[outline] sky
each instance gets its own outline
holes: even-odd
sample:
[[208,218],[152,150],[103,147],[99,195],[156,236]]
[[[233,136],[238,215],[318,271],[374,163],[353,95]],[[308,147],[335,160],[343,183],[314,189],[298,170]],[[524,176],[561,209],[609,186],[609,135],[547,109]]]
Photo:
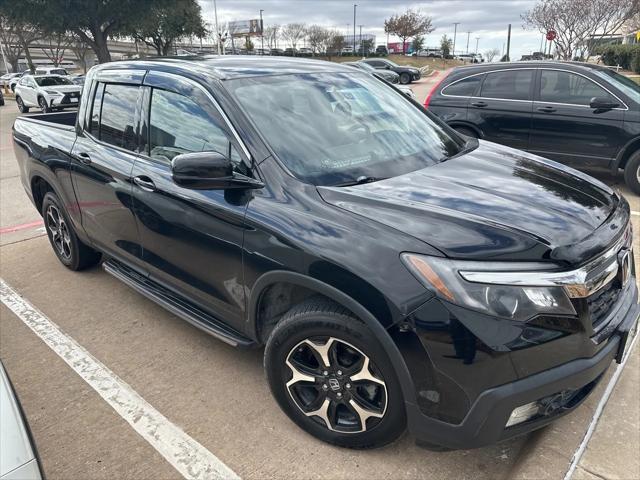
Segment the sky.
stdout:
[[[474,52],[476,47],[476,37],[478,37],[478,52],[482,53],[491,48],[497,48],[502,51],[506,43],[508,23],[512,23],[511,58],[516,61],[520,56],[540,49],[542,36],[538,31],[524,30],[521,15],[534,6],[536,0],[435,0],[427,1],[391,0],[354,0],[358,3],[356,25],[363,25],[362,32],[376,35],[376,44],[385,44],[384,20],[395,14],[401,14],[408,8],[419,10],[432,18],[435,30],[426,37],[425,46],[439,46],[443,33],[453,38],[455,22],[459,22],[456,40],[456,52],[465,54],[467,47],[467,32],[472,32],[469,36],[469,52]],[[219,24],[229,21],[259,18],[259,10],[263,9],[264,26],[299,22],[336,28],[345,33],[349,23],[349,33],[353,34],[353,1],[336,0],[216,0]],[[199,0],[206,21],[214,25],[213,0]],[[392,36],[389,41],[399,41]]]

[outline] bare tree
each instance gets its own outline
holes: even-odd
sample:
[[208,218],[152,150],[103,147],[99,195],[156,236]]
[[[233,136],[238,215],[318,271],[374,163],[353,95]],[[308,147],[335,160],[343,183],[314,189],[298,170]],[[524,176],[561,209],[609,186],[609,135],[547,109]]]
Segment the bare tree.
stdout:
[[18,72],[19,66],[19,60],[23,51],[23,46],[18,40],[15,32],[18,27],[15,23],[5,16],[0,13],[0,41],[4,50],[5,57],[11,68],[12,72]]
[[289,42],[295,50],[297,44],[304,36],[306,32],[306,28],[305,24],[301,23],[291,23],[284,26],[281,34],[285,41]]
[[491,62],[501,53],[500,49],[497,48],[493,48],[486,51],[485,51],[484,55],[487,61],[487,62]]
[[280,25],[270,25],[264,29],[264,33],[263,34],[269,48],[277,48],[277,39],[280,32]]
[[33,72],[35,69],[29,49],[32,43],[42,37],[41,32],[37,30],[34,26],[15,15],[10,6],[2,5],[2,10],[0,10],[0,37],[5,48],[5,53],[10,59],[9,61],[14,71],[18,71],[20,55],[24,54],[30,70]]
[[69,46],[69,48],[73,53],[75,57],[77,62],[81,65],[83,70],[86,75],[88,68],[87,57],[89,53],[90,48],[87,44],[77,37],[74,37],[72,42]]
[[326,45],[326,41],[330,34],[328,30],[321,26],[317,25],[313,25],[308,28],[306,32],[309,45],[312,50],[312,54],[314,55],[323,53],[323,49]]
[[42,41],[42,45],[41,49],[44,54],[55,67],[59,66],[63,60],[66,50],[70,47],[74,40],[73,38],[63,33],[55,33],[50,35]]
[[398,36],[402,40],[403,46],[403,55],[405,52],[405,47],[407,39],[428,34],[434,31],[431,17],[425,15],[418,11],[408,9],[403,15],[394,15],[384,22],[385,33]]
[[577,49],[581,49],[587,57],[590,52],[591,48],[600,39],[620,29],[624,23],[638,13],[640,0],[539,0],[532,10],[525,13],[522,17],[525,28],[536,29],[543,33],[553,29],[557,35],[554,42],[558,56],[566,61],[572,59]]
[[342,50],[345,45],[345,38],[339,31],[335,30],[330,30],[325,40],[324,50],[329,60],[331,60],[332,55],[341,55]]

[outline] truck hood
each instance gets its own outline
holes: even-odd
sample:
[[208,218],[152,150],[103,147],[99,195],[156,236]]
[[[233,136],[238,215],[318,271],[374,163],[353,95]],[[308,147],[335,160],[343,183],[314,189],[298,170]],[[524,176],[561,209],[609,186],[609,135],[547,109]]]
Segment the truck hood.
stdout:
[[629,219],[628,204],[605,185],[589,176],[552,161],[503,146],[481,141],[479,146],[472,151],[427,168],[373,183],[346,187],[317,187],[321,197],[329,204],[365,217],[422,240],[449,257],[463,259],[491,259],[530,261],[552,261],[579,264],[603,250],[621,234]]

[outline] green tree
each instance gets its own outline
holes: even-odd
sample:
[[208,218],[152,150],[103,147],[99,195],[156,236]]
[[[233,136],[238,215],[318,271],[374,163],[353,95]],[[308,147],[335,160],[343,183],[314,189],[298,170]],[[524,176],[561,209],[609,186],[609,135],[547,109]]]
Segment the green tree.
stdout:
[[72,33],[93,50],[100,63],[111,61],[111,57],[107,42],[108,38],[124,34],[131,31],[133,25],[146,21],[146,13],[162,3],[169,3],[169,0],[21,0],[11,2],[3,1],[2,8],[10,8],[15,17],[26,23],[33,25],[36,29],[46,34],[61,33]]
[[366,39],[361,41],[361,54],[364,56],[368,56],[370,52],[374,50],[374,41],[371,39]]
[[440,49],[441,47],[443,57],[446,58],[451,54],[452,47],[453,43],[452,39],[448,38],[446,34],[442,36],[440,43]]
[[169,55],[176,40],[185,36],[205,37],[208,33],[203,19],[200,5],[194,0],[175,0],[171,2],[159,2],[147,11],[140,22],[129,26],[128,34],[154,48],[159,56]]
[[343,48],[345,47],[345,40],[344,36],[334,29],[333,31],[330,31],[329,35],[326,40],[326,46],[325,51],[330,61],[332,55],[340,56]]
[[418,52],[424,48],[424,44],[425,40],[423,35],[418,35],[413,39],[412,46],[414,52]]
[[407,39],[430,33],[434,30],[431,17],[425,15],[418,11],[408,9],[404,14],[392,16],[384,22],[385,33],[397,36],[402,40],[403,46],[403,55],[405,52]]

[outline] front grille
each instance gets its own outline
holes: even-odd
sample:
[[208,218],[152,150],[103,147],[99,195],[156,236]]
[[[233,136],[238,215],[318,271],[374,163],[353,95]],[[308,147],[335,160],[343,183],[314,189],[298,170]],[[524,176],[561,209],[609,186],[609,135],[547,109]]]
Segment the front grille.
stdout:
[[622,291],[620,281],[616,278],[586,299],[588,312],[591,323],[594,330],[606,319],[613,306],[614,306],[619,298]]

